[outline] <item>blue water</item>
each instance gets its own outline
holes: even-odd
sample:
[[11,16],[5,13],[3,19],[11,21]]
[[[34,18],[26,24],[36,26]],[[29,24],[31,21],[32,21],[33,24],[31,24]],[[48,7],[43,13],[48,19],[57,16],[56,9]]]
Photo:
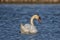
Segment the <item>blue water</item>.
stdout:
[[[35,5],[31,4],[33,5],[29,4],[0,4],[0,40],[60,40],[60,4],[35,4],[37,5],[33,4]],[[38,31],[38,33],[36,34],[30,34],[26,35],[28,34],[23,34],[19,33],[20,29],[20,25],[21,23],[25,24],[30,22],[30,19],[32,15],[34,15],[35,14],[39,14],[39,16],[41,16],[42,21],[40,24],[39,22],[35,20],[34,23]]]

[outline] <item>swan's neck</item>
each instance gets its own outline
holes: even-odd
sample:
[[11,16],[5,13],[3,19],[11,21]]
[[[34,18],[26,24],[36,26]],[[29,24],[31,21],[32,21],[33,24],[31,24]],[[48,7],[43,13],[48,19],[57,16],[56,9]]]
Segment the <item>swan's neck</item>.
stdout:
[[36,17],[32,16],[30,21],[31,25],[35,26],[34,25],[33,21],[35,18]]

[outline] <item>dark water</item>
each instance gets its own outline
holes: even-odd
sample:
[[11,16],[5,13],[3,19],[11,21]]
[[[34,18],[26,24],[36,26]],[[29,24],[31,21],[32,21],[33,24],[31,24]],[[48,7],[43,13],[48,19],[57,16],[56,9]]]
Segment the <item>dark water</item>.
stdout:
[[[50,4],[44,4],[46,5],[42,4],[36,5],[32,5],[24,4],[26,5],[22,4],[0,4],[0,40],[60,40],[60,4],[52,4],[48,5]],[[37,13],[41,16],[42,22],[40,23],[37,22],[39,21],[35,21],[34,23],[37,28],[37,30],[40,32],[36,34],[31,34],[27,35],[19,33],[20,29],[20,23],[26,24],[24,23],[29,23],[30,19],[31,16],[35,14],[36,13]]]

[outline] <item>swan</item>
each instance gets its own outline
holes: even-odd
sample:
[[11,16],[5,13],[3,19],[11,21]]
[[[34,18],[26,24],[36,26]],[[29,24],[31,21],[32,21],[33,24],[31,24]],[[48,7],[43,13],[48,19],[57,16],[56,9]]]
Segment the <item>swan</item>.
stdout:
[[36,19],[40,22],[41,22],[41,17],[40,16],[35,14],[35,15],[32,16],[30,20],[30,24],[25,24],[24,26],[21,22],[20,29],[21,33],[26,34],[31,34],[29,33],[34,34],[38,32],[37,28],[36,30],[36,25],[35,27],[33,22],[35,18]]

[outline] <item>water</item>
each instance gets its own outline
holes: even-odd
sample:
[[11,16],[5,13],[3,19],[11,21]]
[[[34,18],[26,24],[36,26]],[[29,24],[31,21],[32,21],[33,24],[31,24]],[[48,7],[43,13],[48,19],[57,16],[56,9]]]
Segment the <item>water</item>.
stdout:
[[[60,40],[60,4],[49,4],[51,5],[47,4],[37,4],[39,5],[35,4],[37,5],[33,4],[35,5],[27,4],[0,4],[0,40]],[[20,29],[20,24],[23,23],[24,24],[29,23],[31,16],[35,14],[39,14],[40,17],[41,15],[42,22],[41,23],[37,23],[39,22],[35,20],[34,23],[39,33],[35,34],[27,34],[29,35],[19,33]]]

